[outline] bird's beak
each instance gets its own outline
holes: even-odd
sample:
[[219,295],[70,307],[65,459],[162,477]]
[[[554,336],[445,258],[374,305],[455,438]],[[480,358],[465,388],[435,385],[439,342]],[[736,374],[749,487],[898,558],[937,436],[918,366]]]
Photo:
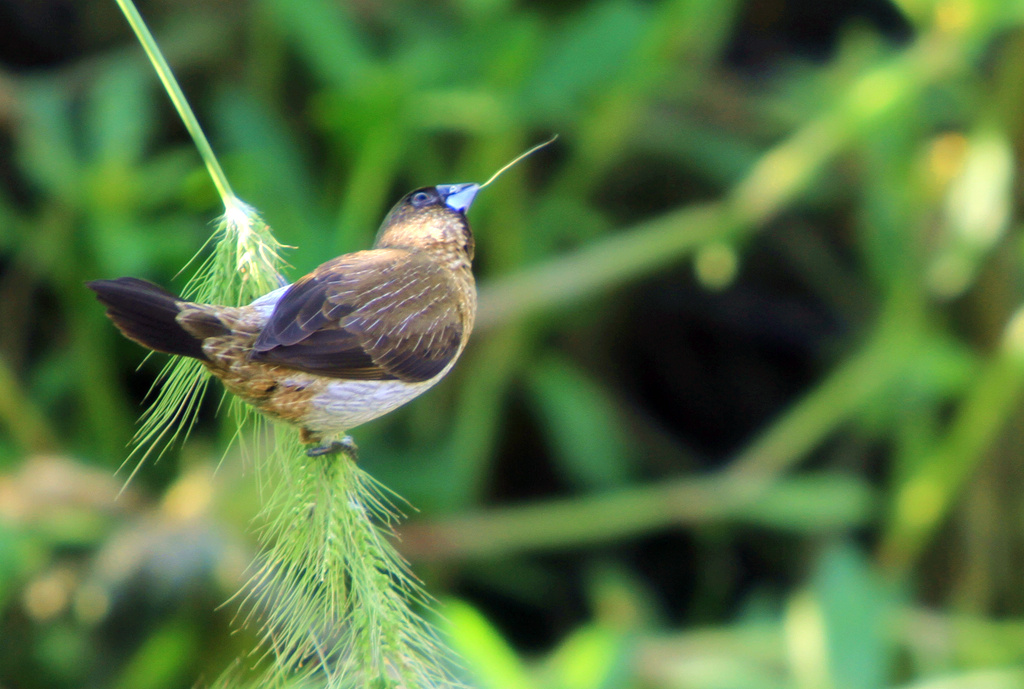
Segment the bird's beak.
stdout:
[[465,184],[443,185],[436,186],[436,189],[443,199],[446,206],[453,210],[464,214],[470,207],[481,186],[475,183],[467,183]]

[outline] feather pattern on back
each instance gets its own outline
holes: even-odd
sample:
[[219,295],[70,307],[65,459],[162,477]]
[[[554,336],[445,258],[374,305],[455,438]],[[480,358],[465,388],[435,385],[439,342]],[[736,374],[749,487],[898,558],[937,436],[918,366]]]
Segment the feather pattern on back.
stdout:
[[427,251],[397,247],[358,252],[329,261],[295,284],[281,298],[253,348],[251,359],[330,377],[355,380],[400,380],[413,383],[428,380],[440,373],[461,350],[464,326],[471,326],[472,308],[456,281],[466,278],[446,269]]

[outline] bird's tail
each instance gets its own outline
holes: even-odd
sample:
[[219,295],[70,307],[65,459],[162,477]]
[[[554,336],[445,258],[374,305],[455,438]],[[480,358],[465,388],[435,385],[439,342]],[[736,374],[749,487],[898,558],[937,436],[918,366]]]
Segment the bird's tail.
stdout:
[[95,280],[87,283],[107,309],[107,315],[121,332],[128,338],[152,350],[206,360],[201,339],[189,333],[179,324],[177,317],[184,303],[178,296],[148,281],[129,277],[123,277],[112,280]]

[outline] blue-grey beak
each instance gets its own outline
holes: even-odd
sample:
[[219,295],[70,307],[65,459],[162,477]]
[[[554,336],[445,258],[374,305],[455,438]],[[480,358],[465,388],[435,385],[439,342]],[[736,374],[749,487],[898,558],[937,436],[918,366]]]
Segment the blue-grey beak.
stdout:
[[445,204],[453,210],[464,214],[470,207],[481,186],[475,183],[467,183],[465,184],[443,185],[437,185],[436,190],[444,200]]

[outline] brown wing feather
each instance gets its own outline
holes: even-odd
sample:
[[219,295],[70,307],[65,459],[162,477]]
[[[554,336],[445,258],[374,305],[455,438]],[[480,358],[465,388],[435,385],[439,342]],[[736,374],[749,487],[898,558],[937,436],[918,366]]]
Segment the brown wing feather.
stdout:
[[440,266],[424,255],[400,249],[382,249],[347,255],[326,263],[294,285],[280,300],[253,349],[252,358],[340,379],[425,381],[440,373],[457,353],[463,332],[459,300],[452,283]]

